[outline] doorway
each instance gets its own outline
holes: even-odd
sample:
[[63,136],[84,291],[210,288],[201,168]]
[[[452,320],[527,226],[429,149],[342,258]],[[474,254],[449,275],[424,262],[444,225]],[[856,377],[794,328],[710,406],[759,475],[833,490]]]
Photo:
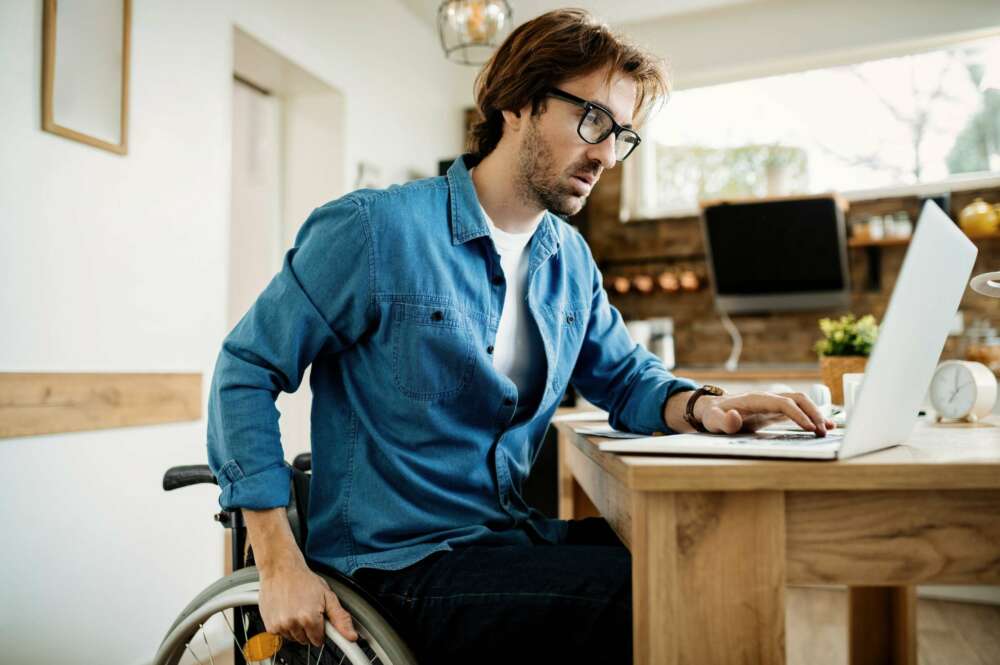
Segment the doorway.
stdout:
[[[297,232],[312,210],[346,193],[344,95],[239,28],[234,28],[234,71],[232,83],[232,176],[227,303],[227,331],[233,328],[280,269],[284,254],[292,247]],[[308,369],[298,390],[293,394],[281,393],[277,400],[282,441],[286,460],[310,449],[310,418],[311,398]]]

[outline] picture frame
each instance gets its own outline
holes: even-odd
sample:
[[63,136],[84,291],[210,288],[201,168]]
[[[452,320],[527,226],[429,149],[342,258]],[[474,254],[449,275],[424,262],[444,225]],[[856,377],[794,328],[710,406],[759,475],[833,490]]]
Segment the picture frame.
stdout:
[[42,97],[42,130],[121,155],[128,153],[128,122],[132,0],[103,0],[99,3],[61,3],[57,0],[44,0],[43,18]]

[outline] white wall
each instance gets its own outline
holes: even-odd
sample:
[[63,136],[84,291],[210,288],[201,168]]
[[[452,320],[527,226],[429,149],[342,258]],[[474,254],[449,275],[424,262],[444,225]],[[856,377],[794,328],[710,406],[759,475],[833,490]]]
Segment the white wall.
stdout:
[[[363,158],[378,164],[387,181],[401,181],[410,168],[436,174],[436,161],[460,151],[461,111],[456,105],[454,66],[442,59],[434,33],[394,0],[355,2],[220,2],[136,0],[133,6],[130,153],[123,157],[40,131],[42,0],[0,2],[0,294],[0,371],[196,371],[204,374],[205,392],[226,326],[226,265],[229,217],[232,48],[234,23],[343,92],[347,103],[347,151],[342,192],[351,188],[356,160]],[[217,505],[215,488],[199,487],[166,494],[159,488],[162,472],[172,464],[204,462],[205,422],[0,440],[0,651],[3,662],[147,663],[173,616],[194,593],[222,573],[222,533],[210,518]]]

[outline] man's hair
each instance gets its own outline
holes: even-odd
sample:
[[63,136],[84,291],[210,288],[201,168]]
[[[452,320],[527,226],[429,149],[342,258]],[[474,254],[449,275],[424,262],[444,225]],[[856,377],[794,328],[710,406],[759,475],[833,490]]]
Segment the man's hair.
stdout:
[[472,125],[467,148],[480,159],[492,152],[500,141],[503,129],[502,110],[517,110],[531,103],[533,117],[545,111],[545,89],[564,80],[588,75],[608,66],[608,84],[617,73],[630,76],[637,84],[636,106],[633,110],[635,126],[640,127],[655,103],[667,100],[670,90],[665,66],[662,60],[636,46],[582,9],[559,9],[544,14],[521,25],[509,35],[479,72],[475,81],[475,96],[479,116]]

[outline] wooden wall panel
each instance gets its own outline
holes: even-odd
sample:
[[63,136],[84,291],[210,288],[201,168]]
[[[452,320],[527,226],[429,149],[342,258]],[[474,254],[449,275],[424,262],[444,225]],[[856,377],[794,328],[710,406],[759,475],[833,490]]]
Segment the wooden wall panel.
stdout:
[[201,419],[201,395],[202,375],[198,373],[0,373],[0,438],[7,438],[173,422],[196,421]]

